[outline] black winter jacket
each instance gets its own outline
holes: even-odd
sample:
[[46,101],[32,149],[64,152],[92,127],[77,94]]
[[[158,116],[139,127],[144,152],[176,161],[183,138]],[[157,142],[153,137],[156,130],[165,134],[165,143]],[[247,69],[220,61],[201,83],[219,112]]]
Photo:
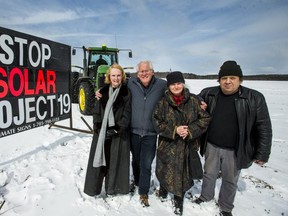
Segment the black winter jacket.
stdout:
[[[264,96],[259,92],[255,90],[240,86],[239,93],[239,98],[235,100],[235,107],[237,115],[239,127],[238,137],[239,137],[237,148],[235,152],[237,159],[237,165],[238,169],[247,168],[252,165],[254,160],[260,160],[267,162],[269,158],[271,150],[272,140],[272,127],[267,105]],[[216,106],[217,99],[219,94],[220,88],[219,86],[212,87],[206,88],[201,91],[200,95],[208,105],[207,110],[213,118],[213,112]],[[201,154],[203,155],[205,151],[207,143],[207,135],[209,132],[209,127],[207,131],[202,137],[201,142]]]
[[[131,95],[127,85],[123,84],[122,85],[117,97],[113,104],[113,110],[115,121],[115,128],[119,133],[113,136],[110,141],[106,140],[104,145],[106,162],[109,167],[107,170],[105,167],[93,167],[93,163],[98,140],[99,133],[103,119],[107,102],[109,98],[109,85],[105,85],[100,91],[102,98],[98,101],[96,101],[93,118],[94,128],[96,131],[93,136],[89,156],[87,169],[84,188],[84,192],[90,196],[94,196],[100,194],[103,186],[104,176],[105,178],[105,190],[107,194],[127,194],[129,191],[129,177],[130,151],[129,128],[131,112]],[[124,130],[120,133],[121,128]]]

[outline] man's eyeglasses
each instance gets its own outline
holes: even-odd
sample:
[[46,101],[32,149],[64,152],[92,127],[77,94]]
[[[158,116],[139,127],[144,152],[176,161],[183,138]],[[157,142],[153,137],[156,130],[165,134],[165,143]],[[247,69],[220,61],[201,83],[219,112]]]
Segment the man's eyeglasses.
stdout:
[[153,70],[151,69],[147,70],[138,71],[138,73],[142,74],[151,72]]

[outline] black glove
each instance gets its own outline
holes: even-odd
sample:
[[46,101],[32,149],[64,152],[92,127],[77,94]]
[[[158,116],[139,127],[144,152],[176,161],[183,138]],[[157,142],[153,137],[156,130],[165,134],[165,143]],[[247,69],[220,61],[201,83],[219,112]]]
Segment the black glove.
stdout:
[[127,128],[123,127],[119,127],[119,131],[118,132],[119,136],[123,139],[127,139]]
[[108,129],[106,132],[106,139],[111,139],[112,137],[113,136],[118,133],[115,129]]
[[97,134],[99,134],[99,132],[101,128],[101,123],[94,123],[93,126],[93,132]]

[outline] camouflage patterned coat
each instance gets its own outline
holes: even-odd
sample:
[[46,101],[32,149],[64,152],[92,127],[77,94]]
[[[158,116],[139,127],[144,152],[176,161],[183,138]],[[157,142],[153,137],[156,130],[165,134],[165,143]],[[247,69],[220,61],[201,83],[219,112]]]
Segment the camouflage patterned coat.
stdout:
[[[197,174],[202,173],[202,167],[197,150],[198,148],[198,139],[207,129],[210,119],[209,114],[200,108],[200,101],[196,95],[190,93],[187,87],[184,91],[184,96],[182,101],[179,106],[176,105],[169,90],[166,91],[164,96],[158,103],[155,108],[153,115],[153,123],[156,130],[159,135],[158,145],[156,157],[156,175],[161,185],[169,192],[175,195],[180,196],[193,186],[193,178],[198,178]],[[181,125],[188,125],[189,135],[183,140],[176,132],[176,128]]]

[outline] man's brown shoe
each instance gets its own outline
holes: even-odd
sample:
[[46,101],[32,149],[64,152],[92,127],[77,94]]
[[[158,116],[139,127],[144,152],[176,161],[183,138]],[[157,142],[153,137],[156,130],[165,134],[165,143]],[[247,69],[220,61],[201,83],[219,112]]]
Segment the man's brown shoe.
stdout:
[[150,205],[149,206],[148,195],[146,194],[142,194],[144,195],[140,195],[140,203],[141,203],[143,207],[149,207]]

